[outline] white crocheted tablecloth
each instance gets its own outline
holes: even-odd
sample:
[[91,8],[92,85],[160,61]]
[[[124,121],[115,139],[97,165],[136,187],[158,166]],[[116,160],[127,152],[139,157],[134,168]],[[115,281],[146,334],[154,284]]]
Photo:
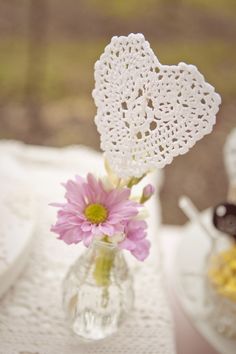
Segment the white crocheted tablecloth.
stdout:
[[[49,230],[50,226],[55,219],[56,211],[48,206],[49,202],[62,200],[64,191],[59,183],[76,174],[84,174],[89,171],[95,172],[99,174],[103,174],[103,165],[101,155],[90,150],[80,147],[72,147],[61,149],[31,147],[15,142],[0,142],[0,166],[5,175],[9,174],[14,175],[16,186],[19,180],[25,180],[34,191],[37,208],[37,223],[31,255],[21,276],[0,301],[0,354],[122,354],[175,354],[174,336],[171,316],[164,291],[158,247],[159,210],[154,199],[150,203],[149,235],[153,245],[150,257],[143,263],[136,262],[131,256],[127,255],[135,276],[136,308],[134,312],[116,335],[100,342],[92,343],[81,343],[68,327],[61,306],[61,282],[69,266],[77,258],[83,247],[73,246],[68,246],[57,240]],[[152,181],[157,176],[151,176]]]

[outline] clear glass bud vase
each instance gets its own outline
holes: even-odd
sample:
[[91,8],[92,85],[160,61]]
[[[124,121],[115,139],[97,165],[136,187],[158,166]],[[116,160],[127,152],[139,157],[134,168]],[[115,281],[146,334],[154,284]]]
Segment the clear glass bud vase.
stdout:
[[64,307],[72,328],[75,333],[82,338],[88,340],[97,340],[102,339],[116,332],[120,325],[133,308],[134,296],[132,279],[128,267],[121,250],[116,245],[100,240],[94,240],[89,249],[84,252],[70,269],[63,283],[63,288],[64,298],[63,296]]

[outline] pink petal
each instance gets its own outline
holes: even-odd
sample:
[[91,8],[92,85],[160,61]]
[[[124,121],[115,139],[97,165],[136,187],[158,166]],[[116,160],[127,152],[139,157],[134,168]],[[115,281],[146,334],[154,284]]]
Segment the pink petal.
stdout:
[[138,260],[143,261],[146,259],[149,254],[150,246],[150,242],[146,239],[145,239],[136,244],[136,245],[135,249],[130,252],[138,259]]
[[130,250],[130,251],[135,249],[135,243],[131,240],[129,238],[125,238],[124,240],[119,243],[119,248],[123,249]]
[[101,224],[103,225],[99,225],[99,228],[102,233],[102,234],[110,236],[114,235],[115,228],[111,225],[105,224]]
[[82,231],[86,232],[91,231],[92,226],[91,225],[90,223],[85,222],[81,224],[81,227]]
[[81,241],[82,239],[82,234],[75,229],[70,229],[60,236],[59,239],[63,240],[65,243],[70,244],[75,243],[75,244]]
[[87,247],[89,247],[89,246],[91,243],[93,239],[93,235],[90,233],[84,233],[83,240],[84,245]]
[[66,192],[65,196],[68,201],[73,203],[78,206],[82,208],[85,206],[85,203],[83,195],[81,193],[81,184],[79,184],[73,181],[70,180],[65,184]]

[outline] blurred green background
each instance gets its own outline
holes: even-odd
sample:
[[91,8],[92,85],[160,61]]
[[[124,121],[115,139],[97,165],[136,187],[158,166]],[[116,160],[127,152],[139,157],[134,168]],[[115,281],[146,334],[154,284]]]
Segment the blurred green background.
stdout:
[[161,63],[176,64],[181,61],[195,64],[222,97],[223,102],[214,131],[211,135],[207,136],[186,155],[176,158],[172,164],[165,168],[165,181],[161,195],[164,222],[173,223],[181,223],[185,220],[177,205],[178,196],[184,193],[189,195],[201,210],[225,199],[227,192],[227,179],[224,171],[222,148],[227,135],[236,125],[236,0],[148,0],[144,1],[132,0],[69,0],[65,1],[47,0],[0,0],[0,139],[16,139],[33,144],[59,146],[74,144],[84,144],[99,149],[99,138],[94,123],[95,107],[91,94],[94,85],[93,70],[94,64],[113,35],[126,35],[131,32],[142,32],[150,43]]

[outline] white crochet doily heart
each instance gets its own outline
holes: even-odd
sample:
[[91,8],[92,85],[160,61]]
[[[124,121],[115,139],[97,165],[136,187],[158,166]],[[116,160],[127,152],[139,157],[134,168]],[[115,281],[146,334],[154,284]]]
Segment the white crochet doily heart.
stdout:
[[98,130],[101,135],[101,147],[113,170],[122,178],[133,176],[139,177],[151,169],[157,167],[161,168],[170,163],[175,156],[186,153],[193,145],[205,135],[211,132],[221,100],[219,96],[211,85],[205,82],[204,78],[194,65],[181,64],[168,66],[160,63],[142,34],[130,34],[129,36],[113,37],[110,43],[95,65],[95,87],[93,95],[97,109],[97,114],[95,120]]

